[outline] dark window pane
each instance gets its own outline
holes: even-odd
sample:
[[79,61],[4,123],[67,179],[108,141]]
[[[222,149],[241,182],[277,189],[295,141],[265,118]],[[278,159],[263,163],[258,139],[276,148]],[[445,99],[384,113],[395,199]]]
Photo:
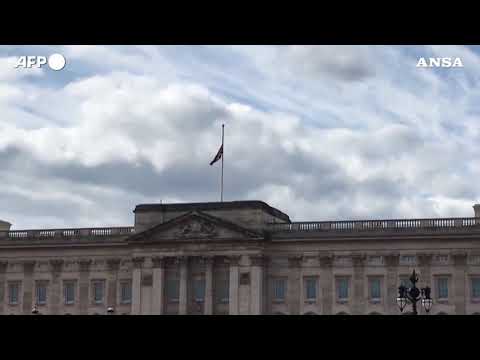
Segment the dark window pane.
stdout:
[[370,285],[370,293],[371,299],[380,299],[381,297],[381,288],[380,283],[381,285],[380,279],[372,279]]
[[168,301],[173,302],[175,302],[179,300],[179,280],[177,279],[168,279],[166,283],[166,293]]
[[274,282],[274,299],[277,300],[283,301],[285,299],[286,281],[283,279],[275,279]]
[[193,283],[194,291],[194,297],[195,301],[199,302],[204,301],[205,293],[205,280],[203,279],[195,279]]
[[131,282],[122,282],[121,285],[121,302],[122,304],[126,304],[131,303],[132,293],[132,291]]
[[310,278],[306,280],[306,297],[309,301],[310,300],[316,299],[317,295],[316,294],[316,287],[317,283],[316,279],[312,278]]

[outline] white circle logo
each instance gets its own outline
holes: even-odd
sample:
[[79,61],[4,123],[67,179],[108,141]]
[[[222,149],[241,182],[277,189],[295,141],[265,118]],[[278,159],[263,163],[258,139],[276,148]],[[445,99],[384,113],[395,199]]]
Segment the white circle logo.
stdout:
[[64,68],[66,61],[63,55],[56,53],[57,54],[52,54],[48,59],[48,64],[51,69],[55,71],[58,71]]

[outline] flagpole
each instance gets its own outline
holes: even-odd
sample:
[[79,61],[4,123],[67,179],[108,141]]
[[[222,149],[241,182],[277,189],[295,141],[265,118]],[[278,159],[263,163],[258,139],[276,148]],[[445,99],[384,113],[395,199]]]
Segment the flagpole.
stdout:
[[222,154],[221,159],[222,163],[221,170],[221,202],[223,202],[223,179],[224,161],[224,152],[225,154],[224,147],[224,124],[222,124]]

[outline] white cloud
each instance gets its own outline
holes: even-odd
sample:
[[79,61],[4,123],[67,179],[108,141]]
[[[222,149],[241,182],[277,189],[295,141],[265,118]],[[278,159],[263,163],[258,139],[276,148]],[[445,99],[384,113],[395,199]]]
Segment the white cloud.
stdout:
[[[73,66],[84,66],[84,75],[78,78],[66,78],[65,83],[54,88],[48,86],[49,75],[44,74],[41,82],[11,74],[0,89],[0,166],[0,175],[6,179],[0,193],[0,198],[29,200],[40,209],[51,199],[56,206],[65,200],[70,211],[40,218],[54,225],[65,224],[88,226],[90,222],[125,220],[132,214],[124,209],[141,201],[176,200],[180,201],[211,200],[218,187],[217,168],[207,166],[220,144],[220,124],[226,123],[225,165],[226,193],[232,200],[254,198],[266,201],[288,213],[295,220],[317,220],[334,218],[437,216],[469,215],[471,206],[480,192],[470,186],[480,173],[471,163],[480,156],[477,145],[480,132],[475,105],[479,93],[468,82],[461,80],[461,86],[470,91],[461,100],[444,75],[415,70],[412,56],[395,47],[247,47],[221,48],[222,56],[231,56],[226,62],[239,59],[238,72],[227,71],[231,65],[213,65],[190,48],[190,66],[183,60],[176,64],[164,49],[155,47],[62,47]],[[13,220],[5,209],[0,215],[14,223],[37,222],[32,215],[23,215],[19,204]],[[468,50],[453,48],[474,65],[479,57]],[[221,49],[207,47],[201,49],[213,56]],[[23,177],[21,183],[10,175],[14,172]],[[70,201],[64,199],[72,190],[77,192]],[[102,71],[95,70],[102,58]],[[45,187],[51,183],[53,191]]]

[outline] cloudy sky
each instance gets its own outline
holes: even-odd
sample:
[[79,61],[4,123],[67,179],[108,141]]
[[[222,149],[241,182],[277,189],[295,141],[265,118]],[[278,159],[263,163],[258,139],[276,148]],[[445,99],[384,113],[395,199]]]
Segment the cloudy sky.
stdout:
[[[219,201],[220,163],[209,166],[221,142],[221,124],[225,123],[225,200],[262,200],[289,214],[293,221],[312,220],[473,216],[472,205],[480,200],[480,85],[480,48],[447,46],[121,46],[0,46],[0,218],[14,224],[11,229],[132,225],[134,205],[141,203]],[[61,72],[48,69],[15,69],[14,64],[20,55],[48,55],[61,52],[68,62]],[[419,68],[415,66],[419,57],[461,57],[464,68]]]

